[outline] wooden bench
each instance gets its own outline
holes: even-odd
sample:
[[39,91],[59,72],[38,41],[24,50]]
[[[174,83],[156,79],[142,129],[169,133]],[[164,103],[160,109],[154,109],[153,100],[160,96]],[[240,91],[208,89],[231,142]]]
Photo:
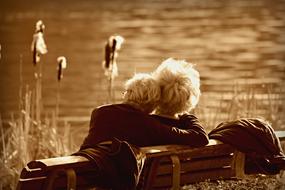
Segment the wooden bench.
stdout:
[[[170,145],[146,147],[140,148],[146,155],[146,159],[140,179],[138,189],[178,189],[182,186],[190,183],[208,180],[243,178],[245,175],[244,171],[245,159],[245,155],[229,145],[218,142],[214,140],[210,140],[210,142],[207,146],[198,148],[192,148],[182,145]],[[91,162],[85,158],[80,156],[65,156],[63,157],[51,158],[32,161],[28,163],[26,167],[22,170],[19,181],[17,186],[17,190],[41,189],[84,189],[92,187],[96,187],[98,181]],[[275,131],[281,141],[285,139],[285,131]]]

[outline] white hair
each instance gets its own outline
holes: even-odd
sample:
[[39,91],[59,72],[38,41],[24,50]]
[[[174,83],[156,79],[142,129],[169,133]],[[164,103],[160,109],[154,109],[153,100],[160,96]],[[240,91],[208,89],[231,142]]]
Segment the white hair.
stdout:
[[158,113],[168,115],[173,115],[181,113],[188,112],[196,106],[199,100],[200,94],[200,79],[199,72],[193,68],[193,65],[183,60],[177,60],[170,58],[161,63],[158,68],[154,71],[153,76],[158,82],[161,88],[161,98],[157,110]]
[[156,80],[154,79],[152,75],[144,73],[139,73],[137,74],[136,74],[130,79],[125,83],[125,88],[126,92],[124,94],[123,98],[125,102],[137,105],[142,110],[150,113],[151,112],[157,107],[158,102],[160,99],[160,87]]

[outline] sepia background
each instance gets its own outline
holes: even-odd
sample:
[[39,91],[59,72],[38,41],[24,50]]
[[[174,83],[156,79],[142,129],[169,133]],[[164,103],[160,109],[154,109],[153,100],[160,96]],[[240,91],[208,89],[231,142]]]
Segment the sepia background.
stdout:
[[[0,189],[15,189],[21,170],[31,160],[69,155],[78,149],[88,131],[91,111],[96,107],[103,104],[120,102],[124,87],[124,82],[136,72],[151,72],[164,60],[170,57],[182,59],[195,64],[196,69],[200,72],[202,96],[198,105],[193,111],[208,132],[223,121],[244,117],[261,117],[270,122],[275,130],[285,130],[285,0],[56,0],[0,0],[0,141]],[[284,172],[277,176],[260,176],[247,181],[240,180],[222,181],[193,185],[199,189],[228,189],[232,188],[253,189],[284,189]],[[104,56],[104,47],[110,35],[121,35],[125,39],[117,58],[119,76],[115,78],[113,89],[114,96],[111,101],[108,96],[109,83],[102,67]],[[41,57],[40,63],[33,67],[31,46],[37,20],[42,20],[45,26],[44,37],[49,52]],[[57,79],[58,56],[66,56],[67,66],[63,73],[63,78],[59,83]],[[42,82],[35,78],[34,73],[40,64],[42,68]],[[42,88],[42,101],[37,102],[38,90]]]
[[[115,98],[111,102],[120,102],[123,89],[124,81],[131,77],[135,72],[151,72],[165,59],[169,57],[186,60],[194,63],[201,76],[201,84],[202,96],[199,106],[195,111],[209,130],[219,122],[227,119],[228,112],[236,112],[238,116],[260,116],[270,120],[274,117],[279,117],[274,127],[284,127],[284,122],[280,114],[284,114],[285,56],[285,0],[234,0],[115,0],[53,1],[43,0],[41,1],[1,1],[0,24],[0,39],[1,49],[0,72],[0,113],[4,121],[10,118],[12,113],[17,113],[19,106],[19,89],[34,88],[34,73],[32,61],[31,44],[36,22],[41,19],[45,25],[45,39],[48,49],[48,53],[40,58],[43,65],[43,101],[44,109],[47,114],[55,108],[58,84],[56,79],[57,71],[57,56],[66,56],[68,65],[61,83],[59,112],[60,120],[68,122],[75,128],[83,126],[87,131],[90,114],[93,108],[108,102],[108,81],[102,69],[102,62],[104,58],[104,46],[110,35],[119,34],[125,38],[117,60],[119,69],[119,76],[115,78],[114,87]],[[244,105],[244,99],[251,100]],[[254,106],[248,104],[253,102],[254,98]],[[230,108],[235,103],[235,109]]]

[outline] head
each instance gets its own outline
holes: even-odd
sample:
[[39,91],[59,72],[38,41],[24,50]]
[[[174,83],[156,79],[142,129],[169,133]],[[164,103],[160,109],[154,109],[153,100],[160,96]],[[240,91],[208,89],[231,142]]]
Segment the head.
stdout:
[[136,74],[130,79],[125,83],[125,92],[123,98],[125,102],[132,105],[137,107],[143,111],[143,112],[150,113],[157,107],[158,102],[160,98],[160,87],[157,82],[153,77],[152,75],[144,73],[138,73],[140,74]]
[[156,109],[156,114],[162,114],[172,116],[183,113],[191,111],[197,104],[199,100],[200,94],[200,81],[199,72],[193,68],[193,65],[183,60],[177,60],[170,58],[161,63],[158,67],[154,72],[153,75],[159,84],[161,88],[161,98],[158,105]]

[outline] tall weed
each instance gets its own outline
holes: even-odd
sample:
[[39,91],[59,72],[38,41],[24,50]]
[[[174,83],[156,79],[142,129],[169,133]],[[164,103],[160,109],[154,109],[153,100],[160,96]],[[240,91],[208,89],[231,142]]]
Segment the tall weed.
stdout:
[[[76,146],[73,144],[70,131],[70,125],[66,122],[62,124],[56,120],[55,112],[46,115],[39,124],[37,122],[31,113],[32,97],[32,91],[28,90],[25,94],[24,105],[22,109],[21,109],[17,118],[13,115],[12,115],[4,131],[1,125],[1,134],[2,152],[0,156],[1,157],[0,180],[0,189],[14,189],[21,170],[29,161],[37,159],[67,155],[75,151]],[[0,122],[2,124],[1,119]]]
[[[284,95],[285,95],[284,89],[280,87],[272,87],[272,85],[266,85],[259,88],[254,85],[249,84],[247,85],[238,85],[234,85],[231,93],[222,93],[219,97],[215,96],[215,97],[208,96],[202,97],[198,107],[195,112],[201,120],[205,127],[207,131],[209,131],[216,127],[219,123],[224,121],[247,117],[255,117],[262,118],[266,120],[271,123],[272,127],[276,130],[280,130],[285,129],[285,118],[283,117],[285,114],[285,99]],[[215,102],[212,106],[211,102]]]

